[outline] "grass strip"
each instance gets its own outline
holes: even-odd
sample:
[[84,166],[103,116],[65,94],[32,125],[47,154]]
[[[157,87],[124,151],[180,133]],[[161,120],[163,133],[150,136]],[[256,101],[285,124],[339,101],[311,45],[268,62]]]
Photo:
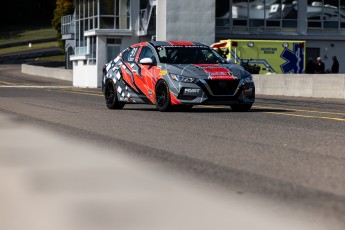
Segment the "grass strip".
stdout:
[[42,29],[28,30],[24,30],[26,29],[21,30],[6,32],[0,32],[0,44],[7,44],[17,42],[32,40],[50,38],[56,38],[57,33],[55,29],[49,28],[40,28]]
[[0,53],[1,55],[6,54],[8,54],[21,51],[26,51],[40,49],[45,48],[49,48],[58,47],[58,42],[54,41],[55,42],[40,43],[36,44],[32,44],[32,45],[30,48],[29,45],[23,46],[19,46],[6,48],[0,49]]

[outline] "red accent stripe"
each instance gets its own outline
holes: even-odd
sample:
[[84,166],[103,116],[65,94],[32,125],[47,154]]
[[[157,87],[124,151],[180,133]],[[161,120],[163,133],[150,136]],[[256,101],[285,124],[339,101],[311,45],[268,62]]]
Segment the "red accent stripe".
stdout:
[[171,104],[174,105],[178,105],[182,104],[175,96],[174,94],[170,92],[170,96]]
[[142,42],[137,45],[144,46],[145,46],[149,43],[147,42]]
[[227,43],[228,42],[222,42],[224,43],[220,43],[216,44],[218,43],[211,45],[212,48],[215,48],[226,47]]
[[136,62],[138,63],[139,62],[139,58],[141,51],[143,48],[143,46],[140,46],[138,51],[136,52],[135,61]]
[[137,44],[134,44],[130,47],[133,48],[137,47],[141,45],[140,43],[135,43]]
[[[138,90],[135,86],[132,80],[132,78],[127,72],[124,68],[125,67],[121,67],[122,72],[122,76],[123,80],[135,90],[138,92]],[[132,68],[126,64],[127,67],[132,73],[133,74]]]
[[194,44],[194,43],[187,41],[168,41],[171,45],[176,46],[193,46]]

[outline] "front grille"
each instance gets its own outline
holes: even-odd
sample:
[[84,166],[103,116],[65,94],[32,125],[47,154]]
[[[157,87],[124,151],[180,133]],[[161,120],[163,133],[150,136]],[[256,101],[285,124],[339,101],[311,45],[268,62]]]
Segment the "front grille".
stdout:
[[239,84],[239,80],[208,80],[206,81],[211,90],[213,95],[225,95],[229,96],[234,95]]

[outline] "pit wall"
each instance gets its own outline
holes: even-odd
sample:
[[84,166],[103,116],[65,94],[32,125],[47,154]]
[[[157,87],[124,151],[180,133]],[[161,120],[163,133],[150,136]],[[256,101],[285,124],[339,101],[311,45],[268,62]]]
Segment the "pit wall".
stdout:
[[24,64],[22,64],[21,67],[21,72],[26,74],[43,77],[52,78],[63,80],[72,81],[73,79],[73,71],[68,69],[60,68],[44,67],[32,65]]
[[298,97],[304,97],[327,98],[338,98],[345,99],[345,74],[274,74],[270,75],[253,75],[256,88],[256,94],[261,95],[293,96]]
[[[345,74],[274,74],[270,75],[253,75],[256,88],[256,94],[261,95],[293,96],[298,97],[332,98],[345,99]],[[69,70],[57,68],[51,68],[26,65],[22,64],[22,72],[28,74],[38,76],[54,78],[65,80],[73,81],[73,74],[72,70]],[[83,87],[87,87],[86,85],[74,81],[74,86]],[[92,80],[92,84],[96,85],[97,77]],[[94,70],[93,76],[96,76],[96,71]]]

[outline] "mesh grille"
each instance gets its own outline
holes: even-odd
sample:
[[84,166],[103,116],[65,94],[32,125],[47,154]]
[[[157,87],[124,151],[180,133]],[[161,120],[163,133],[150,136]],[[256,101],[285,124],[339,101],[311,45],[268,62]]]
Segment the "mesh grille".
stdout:
[[214,96],[215,95],[227,95],[229,96],[234,95],[239,83],[239,80],[228,80],[224,81],[220,80],[207,80],[207,84],[208,84]]

